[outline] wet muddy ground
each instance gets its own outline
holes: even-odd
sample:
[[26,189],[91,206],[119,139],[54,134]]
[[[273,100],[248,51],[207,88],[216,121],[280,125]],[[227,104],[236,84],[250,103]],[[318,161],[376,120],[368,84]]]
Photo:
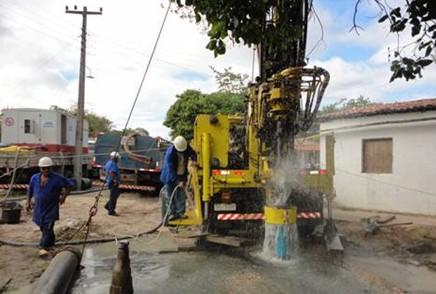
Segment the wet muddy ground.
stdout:
[[[211,247],[192,252],[182,252],[163,254],[154,252],[155,246],[167,246],[149,237],[131,242],[131,264],[134,288],[136,293],[407,293],[432,293],[436,290],[435,273],[424,267],[402,264],[387,256],[381,257],[350,246],[343,255],[328,254],[322,245],[308,245],[300,250],[297,256],[289,262],[276,262],[264,260],[260,254],[260,248],[231,249],[222,247]],[[85,267],[73,290],[73,293],[107,293],[111,283],[111,272],[117,247],[112,244],[87,248],[83,263]]]
[[[321,243],[301,242],[297,256],[287,263],[273,262],[263,259],[258,246],[238,249],[215,246],[199,247],[186,246],[178,252],[174,252],[176,239],[167,232],[148,236],[131,241],[131,264],[135,293],[436,293],[436,271],[432,265],[436,263],[436,252],[432,252],[436,232],[435,225],[422,223],[403,227],[384,228],[375,235],[366,235],[358,219],[343,218],[338,223],[339,231],[344,234],[345,251],[342,255],[329,254]],[[146,230],[158,223],[160,211],[157,199],[129,194],[120,199],[119,217],[108,217],[101,208],[91,237],[133,234]],[[49,262],[37,258],[36,249],[0,246],[0,288],[12,278],[6,293],[27,293]],[[117,250],[115,243],[87,246],[82,263],[84,267],[75,283],[72,293],[108,293],[111,282],[111,273]],[[93,201],[92,197],[69,198],[61,213],[61,220],[57,225],[59,236],[64,236],[87,217],[88,208]],[[39,236],[37,228],[31,223],[30,216],[24,215],[23,222],[18,225],[0,225],[0,237],[25,241],[37,241]],[[401,216],[413,222],[413,216]],[[370,212],[363,215],[370,216]]]

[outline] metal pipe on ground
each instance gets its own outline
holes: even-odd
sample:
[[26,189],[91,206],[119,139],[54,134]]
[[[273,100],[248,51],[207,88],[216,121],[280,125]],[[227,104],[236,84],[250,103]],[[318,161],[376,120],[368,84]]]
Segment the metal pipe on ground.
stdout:
[[77,248],[69,247],[57,254],[51,261],[48,267],[36,283],[35,286],[31,292],[31,294],[62,294],[67,293],[71,285],[74,276],[80,265],[81,255],[80,251]]

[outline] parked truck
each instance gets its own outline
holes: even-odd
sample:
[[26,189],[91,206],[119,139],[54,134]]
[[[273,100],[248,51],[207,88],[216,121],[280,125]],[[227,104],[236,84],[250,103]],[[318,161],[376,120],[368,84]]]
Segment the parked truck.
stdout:
[[[2,123],[0,158],[0,184],[10,183],[14,171],[16,167],[20,167],[15,174],[14,184],[27,184],[31,175],[38,171],[38,159],[44,156],[48,156],[52,158],[55,165],[54,169],[68,177],[73,177],[73,167],[75,151],[76,118],[72,115],[58,109],[50,110],[30,108],[13,108],[2,110]],[[83,174],[86,175],[92,159],[88,154],[88,123],[84,120],[83,135],[83,153],[82,160]]]
[[169,143],[169,142],[159,137],[154,138],[146,135],[136,134],[132,134],[121,137],[121,135],[116,133],[107,133],[98,135],[95,145],[93,164],[93,168],[98,169],[99,179],[104,180],[105,176],[104,171],[104,165],[109,159],[109,155],[112,151],[119,150],[120,157],[118,165],[121,173],[121,188],[136,190],[144,190],[159,191],[161,184],[159,178],[163,160],[164,153]]

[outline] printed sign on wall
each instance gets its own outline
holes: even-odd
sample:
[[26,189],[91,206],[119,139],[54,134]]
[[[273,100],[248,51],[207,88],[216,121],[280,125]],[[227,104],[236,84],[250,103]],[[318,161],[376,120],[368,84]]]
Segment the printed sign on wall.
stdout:
[[6,117],[4,121],[5,126],[9,127],[13,126],[15,122],[13,117]]
[[53,121],[44,121],[42,127],[45,128],[54,128],[55,126],[55,122]]

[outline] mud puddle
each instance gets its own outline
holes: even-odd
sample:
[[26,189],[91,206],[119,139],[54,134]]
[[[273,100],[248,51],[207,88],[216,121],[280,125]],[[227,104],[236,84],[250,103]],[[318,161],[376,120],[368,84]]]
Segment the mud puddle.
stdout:
[[[161,254],[154,252],[154,246],[150,246],[150,239],[140,239],[131,243],[131,263],[134,289],[136,293],[364,293],[369,290],[370,284],[343,267],[336,264],[324,256],[325,250],[317,247],[302,251],[301,255],[288,264],[275,264],[256,258],[252,252],[225,249],[215,250]],[[111,277],[111,271],[115,258],[116,246],[112,244],[107,244],[87,248],[82,264],[85,266],[71,293],[107,293],[110,287]],[[382,293],[374,288],[372,293]]]

